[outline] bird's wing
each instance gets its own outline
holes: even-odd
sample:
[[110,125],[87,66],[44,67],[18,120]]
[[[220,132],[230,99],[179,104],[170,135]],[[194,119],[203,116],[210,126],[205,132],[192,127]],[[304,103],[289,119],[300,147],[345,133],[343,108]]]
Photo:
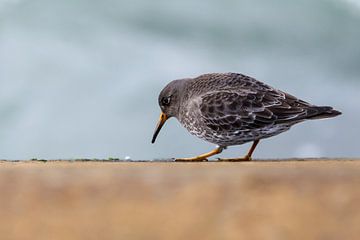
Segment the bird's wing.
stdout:
[[234,90],[227,90],[210,92],[203,95],[198,100],[198,105],[200,109],[200,115],[207,126],[217,131],[238,131],[263,128],[279,123],[294,123],[305,119],[308,114],[308,109],[311,105],[290,95],[266,86],[266,89],[258,89],[254,90],[250,89]]

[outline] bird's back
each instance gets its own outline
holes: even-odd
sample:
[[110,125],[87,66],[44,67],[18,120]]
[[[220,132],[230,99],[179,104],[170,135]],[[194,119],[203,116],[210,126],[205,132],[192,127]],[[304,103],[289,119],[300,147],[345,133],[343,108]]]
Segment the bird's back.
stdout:
[[273,136],[287,130],[294,124],[309,119],[315,119],[331,117],[341,114],[330,107],[318,107],[279,90],[273,88],[253,78],[242,74],[232,73],[221,74],[215,73],[213,74],[205,74],[193,79],[188,80],[184,97],[183,102],[187,107],[183,109],[179,120],[191,133],[210,142],[222,145],[234,145],[267,137]]

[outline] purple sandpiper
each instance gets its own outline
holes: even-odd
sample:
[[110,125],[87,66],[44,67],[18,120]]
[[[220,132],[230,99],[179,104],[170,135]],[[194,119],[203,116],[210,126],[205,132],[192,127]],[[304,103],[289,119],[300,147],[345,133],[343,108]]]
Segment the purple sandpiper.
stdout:
[[193,78],[175,80],[169,83],[161,92],[158,99],[159,104],[162,111],[151,142],[154,143],[159,132],[167,119],[174,117],[192,134],[211,143],[217,144],[217,148],[207,153],[191,158],[181,158],[175,160],[182,161],[206,161],[208,157],[221,153],[228,146],[243,144],[249,142],[254,142],[244,158],[218,159],[228,161],[246,161],[251,160],[252,153],[261,139],[271,137],[286,131],[295,124],[308,120],[334,117],[342,113],[328,106],[316,106],[274,88],[246,75],[235,73],[212,73]]

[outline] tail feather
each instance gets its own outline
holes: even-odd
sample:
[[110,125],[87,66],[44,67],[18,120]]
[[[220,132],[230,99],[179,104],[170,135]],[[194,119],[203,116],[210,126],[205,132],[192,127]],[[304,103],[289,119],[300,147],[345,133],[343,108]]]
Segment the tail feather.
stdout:
[[316,106],[308,108],[310,109],[307,119],[317,119],[330,118],[335,117],[342,114],[341,112],[333,109],[332,107],[328,106]]

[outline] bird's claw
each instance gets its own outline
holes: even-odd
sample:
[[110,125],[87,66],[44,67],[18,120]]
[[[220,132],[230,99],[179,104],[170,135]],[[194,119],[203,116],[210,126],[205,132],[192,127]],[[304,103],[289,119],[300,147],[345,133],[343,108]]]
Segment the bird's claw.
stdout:
[[217,158],[218,161],[229,162],[241,162],[250,161],[253,159],[249,156],[246,156],[242,158]]
[[201,162],[208,161],[208,159],[206,158],[175,158],[174,160],[177,162]]

